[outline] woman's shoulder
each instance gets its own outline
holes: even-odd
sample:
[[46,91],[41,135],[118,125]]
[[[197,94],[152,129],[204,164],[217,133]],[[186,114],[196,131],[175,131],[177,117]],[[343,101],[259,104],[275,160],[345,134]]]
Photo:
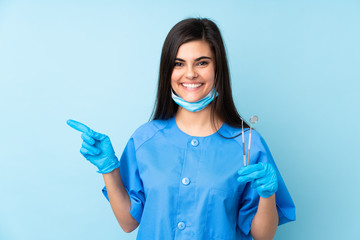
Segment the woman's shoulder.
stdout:
[[141,135],[147,133],[151,133],[156,132],[166,127],[168,124],[170,120],[169,119],[167,120],[153,120],[145,123],[138,127],[135,131],[133,135]]
[[170,119],[166,120],[154,120],[147,122],[143,124],[135,130],[131,137],[134,141],[136,149],[146,141],[154,136],[158,132],[167,127],[170,121]]

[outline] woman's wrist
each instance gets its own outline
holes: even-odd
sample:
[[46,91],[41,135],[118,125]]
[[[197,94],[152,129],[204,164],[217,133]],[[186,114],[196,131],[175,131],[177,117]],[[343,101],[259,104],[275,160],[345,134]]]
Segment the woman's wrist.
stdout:
[[276,205],[275,193],[273,195],[267,198],[260,197],[257,213],[255,215],[251,224],[251,233],[252,237],[256,240],[265,239],[272,239],[275,235],[278,224],[278,215]]

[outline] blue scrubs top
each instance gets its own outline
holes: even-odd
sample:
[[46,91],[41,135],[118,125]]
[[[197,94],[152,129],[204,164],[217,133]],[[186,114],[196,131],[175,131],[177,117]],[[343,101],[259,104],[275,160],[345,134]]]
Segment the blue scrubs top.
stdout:
[[[170,239],[185,240],[191,239],[206,240],[214,239],[219,240],[252,239],[250,232],[251,222],[257,210],[259,200],[259,196],[255,189],[251,188],[250,183],[243,184],[237,181],[237,172],[243,165],[243,151],[241,135],[233,139],[225,139],[216,133],[205,137],[194,137],[183,132],[178,128],[174,117],[168,120],[156,120],[147,123],[138,128],[130,138],[120,159],[120,172],[123,183],[129,195],[131,202],[130,214],[140,223],[137,236],[138,240]],[[287,189],[264,140],[257,131],[253,130],[251,145],[250,164],[261,162],[272,163],[277,172],[279,186],[276,195],[276,201],[280,224],[295,220],[295,207]],[[234,136],[240,133],[241,129],[234,128],[224,123],[218,132],[227,137]],[[106,186],[102,191],[108,200]],[[245,134],[247,153],[248,130]]]

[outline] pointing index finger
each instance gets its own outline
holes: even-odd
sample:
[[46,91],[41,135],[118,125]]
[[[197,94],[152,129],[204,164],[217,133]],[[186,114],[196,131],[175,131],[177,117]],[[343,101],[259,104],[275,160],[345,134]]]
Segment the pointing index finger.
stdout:
[[85,125],[81,123],[74,120],[69,119],[67,122],[68,125],[74,129],[79,131],[85,133],[91,132],[91,129]]

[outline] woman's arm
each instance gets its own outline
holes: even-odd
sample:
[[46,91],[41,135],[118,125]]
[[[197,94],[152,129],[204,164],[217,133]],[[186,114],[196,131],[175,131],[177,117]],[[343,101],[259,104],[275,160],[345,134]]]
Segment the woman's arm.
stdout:
[[260,199],[257,212],[254,217],[251,224],[251,230],[250,232],[254,240],[264,240],[273,239],[275,235],[277,228],[279,219],[277,211],[275,198],[275,194],[267,198],[260,197]]
[[123,230],[128,233],[136,229],[139,224],[130,214],[130,207],[131,205],[129,196],[123,184],[120,174],[119,168],[118,168],[109,173],[103,174],[104,179],[109,199],[111,206],[116,218],[120,225]]

